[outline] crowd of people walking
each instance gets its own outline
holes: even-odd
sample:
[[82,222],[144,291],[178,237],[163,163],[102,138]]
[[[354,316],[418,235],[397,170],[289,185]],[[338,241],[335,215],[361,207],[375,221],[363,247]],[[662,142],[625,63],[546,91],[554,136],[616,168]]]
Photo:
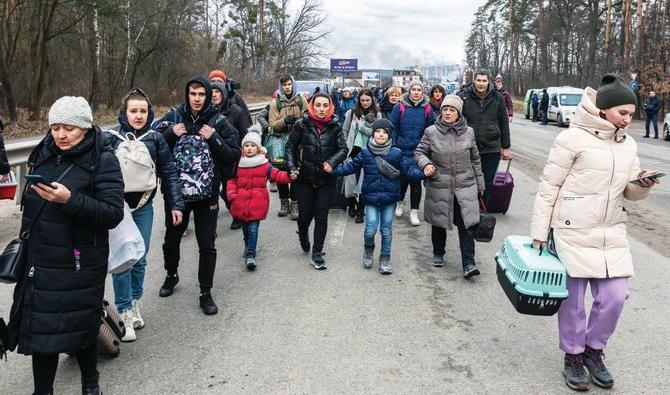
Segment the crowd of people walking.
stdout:
[[[513,118],[510,94],[503,87],[503,80],[482,69],[475,72],[473,83],[456,94],[448,94],[440,85],[427,89],[420,80],[380,92],[364,89],[355,93],[345,87],[336,97],[320,91],[307,98],[297,92],[292,75],[280,75],[275,94],[253,124],[246,103],[220,69],[185,82],[183,103],[156,120],[149,95],[135,87],[121,100],[117,128],[104,132],[94,125],[90,107],[82,97],[62,97],[49,110],[49,132],[29,157],[30,172],[44,176],[52,182],[31,184],[23,198],[22,232],[28,240],[28,266],[15,289],[9,328],[9,347],[32,357],[35,394],[52,394],[59,353],[74,353],[80,366],[83,394],[98,394],[97,341],[109,250],[108,231],[121,223],[127,205],[148,252],[153,226],[158,177],[165,208],[165,234],[162,245],[165,278],[158,295],[170,298],[179,282],[182,237],[193,215],[198,251],[199,306],[207,316],[219,312],[213,296],[219,197],[233,216],[232,229],[242,228],[245,268],[251,272],[258,268],[257,244],[270,206],[269,182],[276,186],[281,207],[276,215],[296,220],[297,246],[310,256],[314,269],[327,269],[324,247],[332,198],[343,194],[355,223],[363,223],[361,265],[368,270],[375,264],[376,232],[380,232],[379,272],[391,275],[393,221],[405,215],[405,198],[409,189],[409,224],[420,226],[419,210],[425,186],[423,220],[431,225],[432,265],[441,268],[445,263],[447,233],[456,225],[464,278],[480,275],[476,260],[474,230],[479,223],[482,204],[486,205],[499,162],[512,159],[509,125]],[[531,231],[535,246],[554,245],[568,272],[570,295],[559,311],[560,347],[565,353],[565,382],[573,389],[588,388],[584,365],[597,385],[611,388],[613,381],[602,360],[602,352],[615,328],[627,294],[627,278],[633,275],[632,261],[626,237],[624,199],[642,200],[658,180],[648,180],[637,159],[635,142],[624,133],[635,110],[635,96],[617,76],[607,75],[597,91],[588,87],[571,128],[559,134],[551,150],[535,202]],[[123,341],[132,342],[146,323],[141,315],[146,254],[127,270],[113,275],[115,303],[125,326]],[[116,152],[139,141],[146,162],[130,165],[117,159]],[[596,301],[587,321],[582,298],[588,283]],[[144,189],[128,188],[143,171],[154,171]],[[0,175],[8,173],[0,138]],[[535,104],[546,122],[545,97]],[[633,178],[643,179],[637,186],[628,182]],[[650,102],[644,107],[652,112],[656,103]]]

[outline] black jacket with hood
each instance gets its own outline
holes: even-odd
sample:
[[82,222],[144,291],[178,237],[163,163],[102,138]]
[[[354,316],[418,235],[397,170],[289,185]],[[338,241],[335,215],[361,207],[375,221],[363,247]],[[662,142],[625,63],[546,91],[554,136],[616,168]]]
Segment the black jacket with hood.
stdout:
[[[196,76],[187,82],[185,86],[185,100],[183,105],[172,109],[164,116],[153,123],[154,129],[162,133],[172,152],[179,137],[173,132],[174,123],[184,123],[188,135],[198,135],[201,128],[205,125],[212,126],[216,130],[207,141],[216,168],[211,198],[212,201],[218,201],[219,190],[222,176],[226,178],[234,176],[236,164],[241,154],[239,135],[237,131],[228,121],[226,117],[217,117],[218,112],[216,108],[211,105],[212,93],[210,82],[203,76]],[[194,115],[191,109],[188,94],[190,83],[196,83],[204,87],[206,91],[206,97],[202,110]]]
[[243,139],[251,125],[250,119],[245,112],[239,105],[228,99],[224,85],[218,82],[214,82],[212,85],[212,89],[216,89],[222,92],[222,101],[218,106],[214,105],[220,115],[225,116],[230,124],[236,129],[239,135],[239,141]]
[[[54,180],[58,179],[70,165],[74,165],[60,182],[72,192],[67,204],[47,202],[33,224],[27,243],[26,264],[22,279],[16,285],[10,317],[10,346],[18,345],[18,352],[26,355],[75,352],[97,342],[102,312],[102,303],[107,272],[109,230],[117,226],[124,216],[123,190],[124,184],[118,160],[97,127],[92,127],[79,144],[66,151],[59,150],[49,132],[30,155],[28,164],[32,172]],[[27,188],[22,200],[23,208],[21,232],[26,231],[43,201],[31,188]]]
[[[181,187],[173,155],[166,141],[161,133],[153,132],[149,135],[144,137],[140,140],[144,143],[156,166],[157,172],[157,176],[161,178],[162,182],[162,191],[169,207],[173,210],[183,211],[185,206],[181,191]],[[118,117],[119,125],[112,129],[121,134],[132,133],[137,138],[150,131],[150,127],[154,117],[153,107],[147,95],[139,89],[133,88],[134,91],[145,97],[148,104],[147,124],[140,130],[136,130],[130,125],[124,108],[120,109]],[[124,194],[124,198],[131,209],[136,208],[141,199],[144,194],[143,192],[130,192]],[[114,150],[121,144],[122,140],[108,132],[102,133]],[[146,204],[152,201],[156,192],[155,188]]]
[[473,86],[468,89],[464,89],[460,95],[463,100],[463,107],[462,114],[466,119],[469,126],[472,127],[475,133],[477,144],[480,154],[500,152],[504,148],[510,148],[511,144],[510,138],[509,121],[507,108],[502,94],[494,89],[493,83],[489,82],[487,94],[484,98],[480,98]]

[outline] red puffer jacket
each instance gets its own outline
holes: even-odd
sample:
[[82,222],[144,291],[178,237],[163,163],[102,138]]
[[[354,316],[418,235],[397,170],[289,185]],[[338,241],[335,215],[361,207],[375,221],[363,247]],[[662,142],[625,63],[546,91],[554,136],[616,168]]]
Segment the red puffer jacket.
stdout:
[[229,180],[227,184],[227,195],[231,205],[230,210],[234,219],[244,222],[260,221],[266,218],[269,208],[269,194],[266,183],[268,178],[272,181],[281,184],[287,184],[291,181],[287,172],[279,170],[266,163],[253,167],[238,167],[236,178]]

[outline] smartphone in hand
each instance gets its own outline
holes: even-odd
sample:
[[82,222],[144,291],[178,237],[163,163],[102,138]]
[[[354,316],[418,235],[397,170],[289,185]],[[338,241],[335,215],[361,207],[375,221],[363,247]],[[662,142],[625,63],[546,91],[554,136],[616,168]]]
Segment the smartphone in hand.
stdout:
[[30,182],[35,185],[39,183],[43,184],[49,187],[53,188],[51,184],[52,181],[41,175],[37,174],[28,174],[24,176],[26,180]]
[[646,180],[656,179],[657,178],[663,177],[667,174],[661,172],[657,172],[659,173],[656,173],[649,175],[636,179],[630,181],[630,183],[637,185],[639,185],[641,181]]

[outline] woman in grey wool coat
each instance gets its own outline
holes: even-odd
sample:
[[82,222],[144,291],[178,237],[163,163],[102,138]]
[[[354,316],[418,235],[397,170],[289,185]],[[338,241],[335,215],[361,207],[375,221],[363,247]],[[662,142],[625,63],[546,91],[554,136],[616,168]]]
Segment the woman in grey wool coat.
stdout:
[[447,229],[453,229],[452,224],[457,225],[464,277],[468,278],[480,274],[475,262],[475,245],[474,234],[471,228],[479,223],[479,197],[484,191],[484,178],[481,167],[480,158],[473,129],[468,127],[466,119],[461,115],[463,103],[461,98],[454,94],[446,96],[441,105],[439,117],[432,126],[428,127],[414,153],[414,159],[428,178],[425,183],[426,195],[424,206],[424,219],[432,225],[433,266],[440,267],[444,266],[444,259]]

